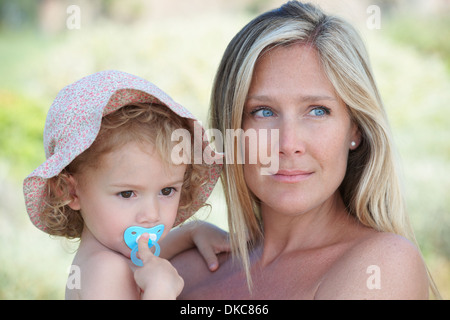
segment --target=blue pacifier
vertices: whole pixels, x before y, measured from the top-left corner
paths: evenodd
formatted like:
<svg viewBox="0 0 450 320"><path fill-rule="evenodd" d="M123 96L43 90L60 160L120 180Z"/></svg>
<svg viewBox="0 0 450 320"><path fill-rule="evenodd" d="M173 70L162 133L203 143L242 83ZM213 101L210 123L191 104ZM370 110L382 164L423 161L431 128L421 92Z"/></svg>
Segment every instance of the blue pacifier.
<svg viewBox="0 0 450 320"><path fill-rule="evenodd" d="M137 258L138 246L138 240L141 235L147 232L150 236L148 243L148 247L150 248L155 245L155 251L154 255L159 257L160 251L160 247L157 242L160 238L164 230L164 225L160 224L151 228L145 228L137 226L132 226L126 229L124 233L124 240L126 244L131 250L131 259L134 264L138 266L143 266L143 261Z"/></svg>

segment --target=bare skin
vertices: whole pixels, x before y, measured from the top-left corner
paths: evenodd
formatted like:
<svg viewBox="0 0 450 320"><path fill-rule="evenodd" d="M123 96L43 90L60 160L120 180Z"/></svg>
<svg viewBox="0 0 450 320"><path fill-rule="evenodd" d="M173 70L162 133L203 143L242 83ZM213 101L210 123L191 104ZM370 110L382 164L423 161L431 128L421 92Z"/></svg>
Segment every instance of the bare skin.
<svg viewBox="0 0 450 320"><path fill-rule="evenodd" d="M198 251L194 249L182 253L170 261L185 281L185 287L178 299L384 299L428 299L428 282L423 262L415 246L402 237L387 233L380 233L362 226L343 214L339 220L341 231L340 235L318 237L311 232L315 238L323 238L314 245L298 245L290 249L285 248L269 261L264 261L265 247L270 247L268 238L264 243L252 250L251 259L252 266L251 271L253 285L252 294L248 290L245 276L237 263L233 263L230 255L225 254L220 256L220 268L212 274L206 267ZM373 265L378 266L380 271L380 289L370 288L367 284L371 275L368 268Z"/></svg>
<svg viewBox="0 0 450 320"><path fill-rule="evenodd" d="M264 235L263 241L251 249L250 257L253 286L252 291L248 290L245 275L237 262L233 262L230 255L219 256L220 268L212 274L207 268L196 250L187 251L170 260L186 283L179 299L428 299L428 282L426 270L419 252L414 245L402 237L365 227L348 215L338 189L345 174L348 151L359 146L360 136L357 126L351 122L344 103L337 97L331 84L323 73L314 49L298 44L275 48L258 60L243 114L243 129L280 129L280 171L273 175L259 175L260 165L244 165L245 178L249 188L261 201Z"/></svg>

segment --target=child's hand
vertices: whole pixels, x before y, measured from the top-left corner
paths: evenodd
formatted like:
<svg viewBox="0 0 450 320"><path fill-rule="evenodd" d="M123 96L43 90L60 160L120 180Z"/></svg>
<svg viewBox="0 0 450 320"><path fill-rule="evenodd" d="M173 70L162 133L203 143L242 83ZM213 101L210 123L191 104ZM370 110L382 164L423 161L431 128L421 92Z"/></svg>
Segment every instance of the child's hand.
<svg viewBox="0 0 450 320"><path fill-rule="evenodd" d="M201 254L205 260L210 270L214 271L218 269L219 265L217 254L225 252L229 252L231 249L228 233L217 227L207 222L196 221L191 223L187 226L191 229L191 237L198 250Z"/></svg>
<svg viewBox="0 0 450 320"><path fill-rule="evenodd" d="M186 250L196 247L204 259L210 271L214 271L218 269L219 265L217 254L224 252L229 252L231 248L229 240L228 233L209 223L200 221L194 221L192 222L186 223L181 226L170 231L165 238L159 242L161 249L161 257L170 260L178 254Z"/></svg>
<svg viewBox="0 0 450 320"><path fill-rule="evenodd" d="M137 284L142 289L142 299L175 299L181 292L184 286L184 281L178 274L177 270L173 267L169 261L155 256L153 254L148 246L149 235L147 233L142 234L138 242L138 253L139 257L143 262L143 266L136 269L134 273L134 277Z"/></svg>

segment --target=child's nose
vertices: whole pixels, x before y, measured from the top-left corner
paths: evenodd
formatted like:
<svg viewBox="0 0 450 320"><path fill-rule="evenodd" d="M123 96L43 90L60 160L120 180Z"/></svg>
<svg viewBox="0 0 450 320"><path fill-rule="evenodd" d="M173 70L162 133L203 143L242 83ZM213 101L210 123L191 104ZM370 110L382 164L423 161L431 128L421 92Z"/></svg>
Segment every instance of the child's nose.
<svg viewBox="0 0 450 320"><path fill-rule="evenodd" d="M160 217L160 209L158 201L154 199L150 199L152 200L144 201L136 217L136 219L139 224L143 224L148 223L153 224L159 221Z"/></svg>

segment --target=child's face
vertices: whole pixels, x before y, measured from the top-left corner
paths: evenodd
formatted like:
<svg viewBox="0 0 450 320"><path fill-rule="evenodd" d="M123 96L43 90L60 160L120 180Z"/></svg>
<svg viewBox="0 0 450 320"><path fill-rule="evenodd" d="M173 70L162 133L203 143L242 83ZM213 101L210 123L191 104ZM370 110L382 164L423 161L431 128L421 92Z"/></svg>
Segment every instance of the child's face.
<svg viewBox="0 0 450 320"><path fill-rule="evenodd" d="M87 230L103 245L128 257L130 256L130 250L126 245L123 239L123 233L129 226L139 226L147 228L162 224L166 227L162 237L171 229L176 218L185 171L187 165L171 165L164 162L151 144L144 144L130 143L102 156L97 169L89 168L74 177L76 185L75 190L75 200L71 203L71 207L81 211Z"/></svg>

